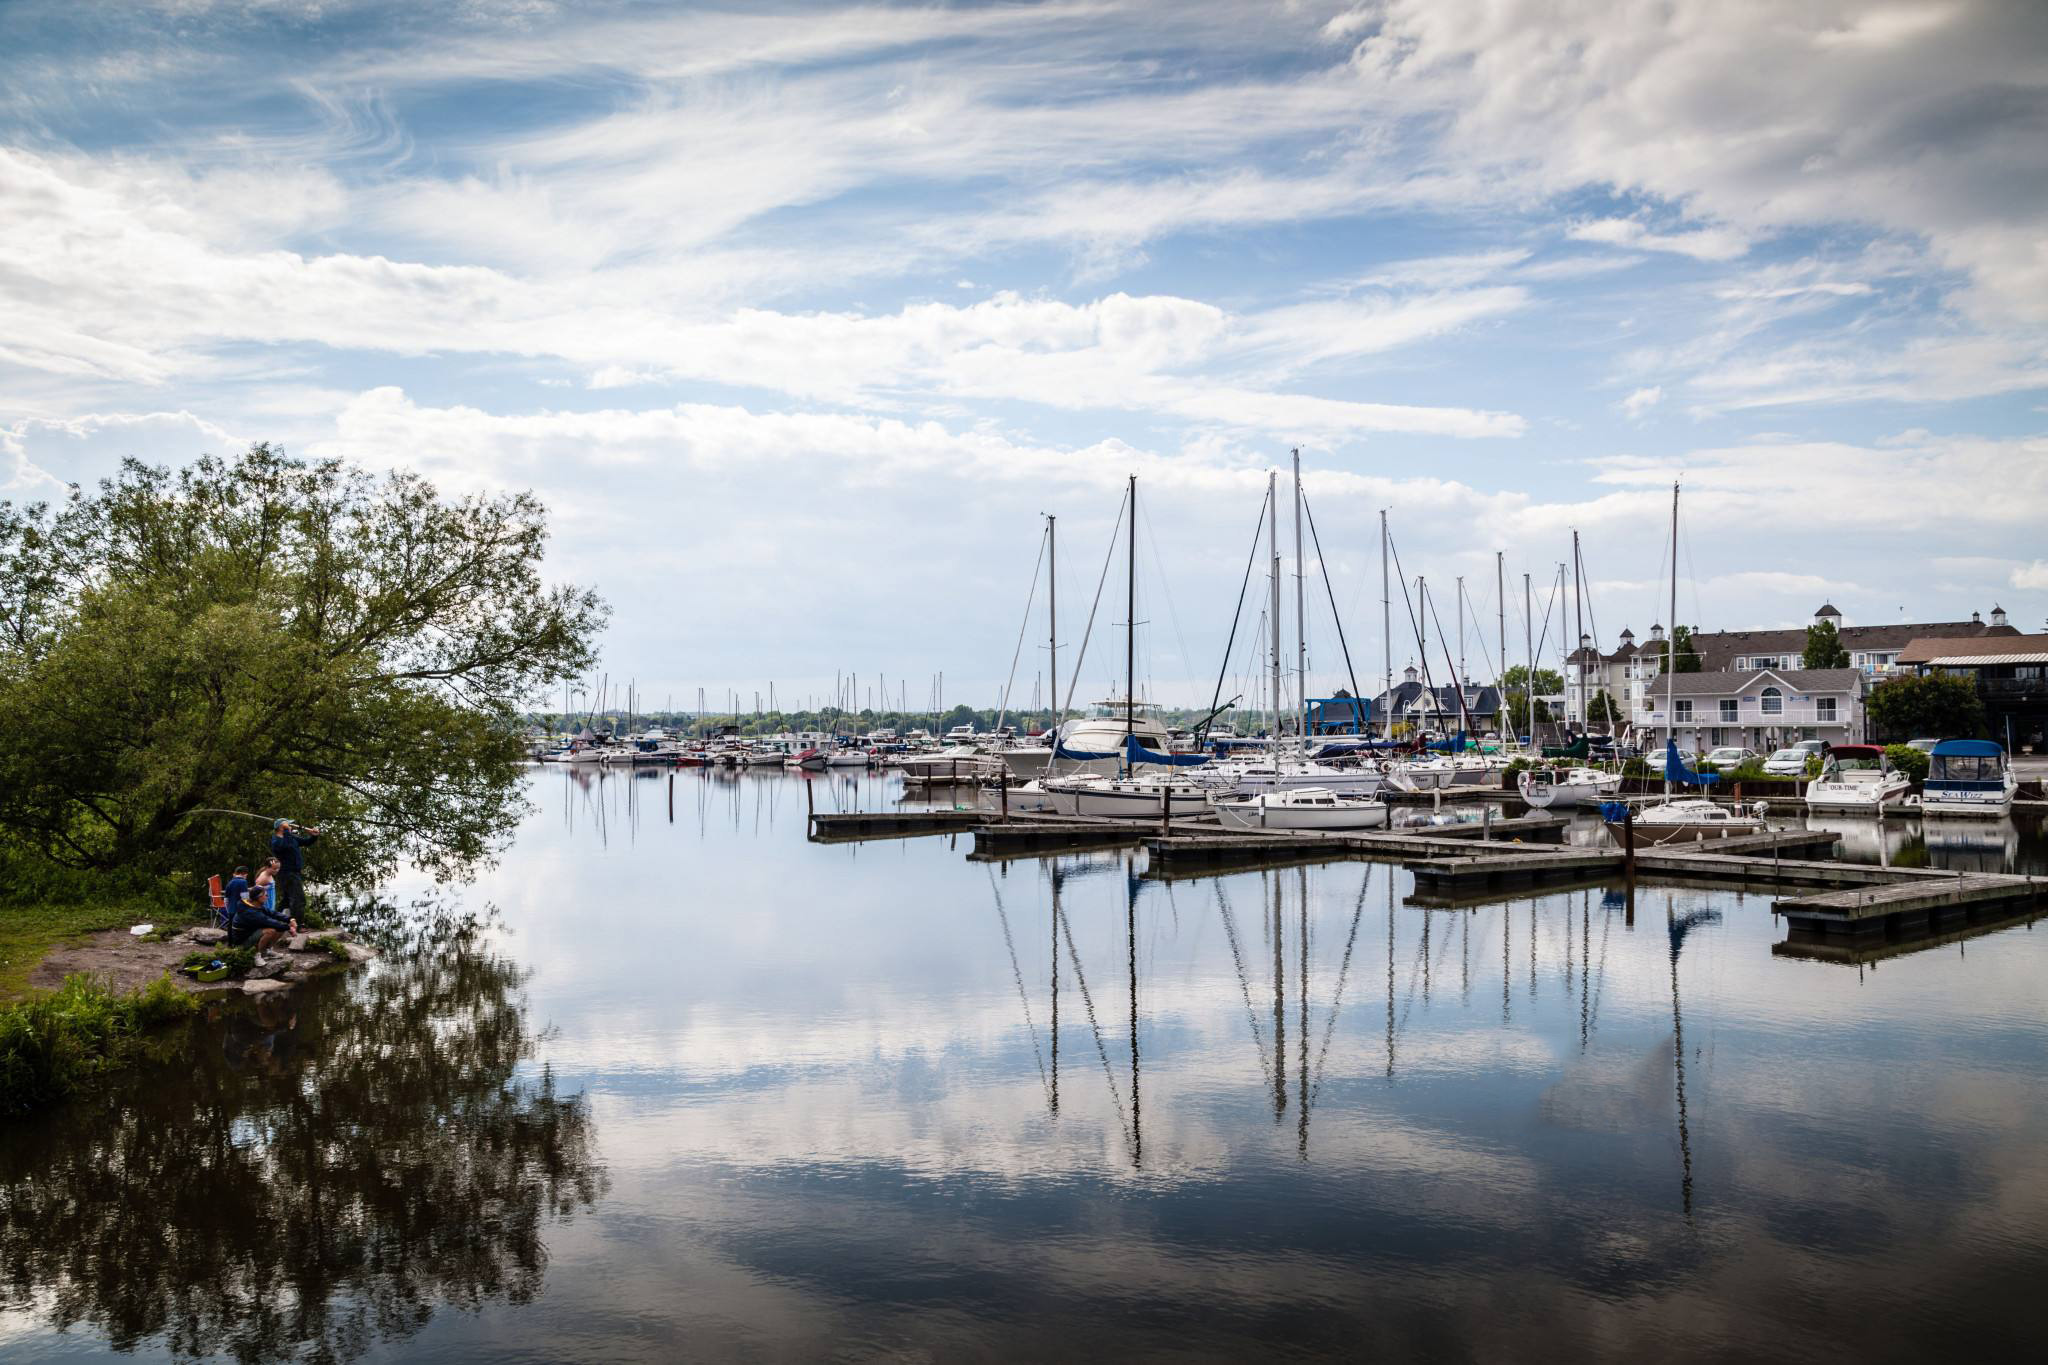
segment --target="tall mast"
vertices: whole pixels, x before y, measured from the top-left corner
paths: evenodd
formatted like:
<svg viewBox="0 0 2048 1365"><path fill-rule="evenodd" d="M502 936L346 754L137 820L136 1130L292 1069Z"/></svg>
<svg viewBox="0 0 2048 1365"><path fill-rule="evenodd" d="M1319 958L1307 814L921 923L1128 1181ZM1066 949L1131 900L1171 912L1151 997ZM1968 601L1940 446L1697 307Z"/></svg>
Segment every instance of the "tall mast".
<svg viewBox="0 0 2048 1365"><path fill-rule="evenodd" d="M1676 613L1678 554L1679 483L1674 480L1672 518L1672 550L1669 629L1666 637L1667 711L1669 718L1671 739L1675 744L1676 730L1675 693L1675 675L1677 670L1675 650L1677 623ZM1665 795L1670 796L1670 779L1667 765Z"/></svg>
<svg viewBox="0 0 2048 1365"><path fill-rule="evenodd" d="M1428 613L1425 576L1418 574L1417 589L1418 647L1420 654L1420 664L1428 709L1424 714L1429 717L1436 710L1438 703L1430 678L1427 648Z"/></svg>
<svg viewBox="0 0 2048 1365"><path fill-rule="evenodd" d="M1531 749L1538 748L1534 714L1535 698L1535 658L1533 646L1533 605L1530 573L1524 572L1525 598L1525 652L1527 659L1527 675L1525 679L1525 716L1529 729Z"/></svg>
<svg viewBox="0 0 2048 1365"><path fill-rule="evenodd" d="M1136 497L1136 475L1129 476L1129 493L1131 520L1128 530L1127 597L1128 632L1127 637L1127 690L1126 707L1127 739L1135 732L1135 537L1137 516Z"/></svg>
<svg viewBox="0 0 2048 1365"><path fill-rule="evenodd" d="M1301 481L1299 451L1296 447L1292 452L1293 459L1297 605L1297 637L1298 653L1297 684L1299 689L1297 700L1301 712L1299 742L1305 753L1307 727L1305 601L1304 577L1305 557L1303 542Z"/></svg>
<svg viewBox="0 0 2048 1365"><path fill-rule="evenodd" d="M1054 733L1055 748L1058 740L1059 718L1057 691L1056 561L1056 516L1047 515L1047 528L1049 579L1049 666L1051 726Z"/></svg>
<svg viewBox="0 0 2048 1365"><path fill-rule="evenodd" d="M1459 575L1456 579L1457 613L1459 644L1457 653L1459 681L1462 689L1463 680L1466 675L1465 630L1464 612L1465 600L1464 577Z"/></svg>
<svg viewBox="0 0 2048 1365"><path fill-rule="evenodd" d="M1277 471L1269 471L1268 524L1269 552L1270 642L1271 701L1273 712L1272 753L1277 769L1281 706L1281 595L1280 556L1277 537Z"/></svg>
<svg viewBox="0 0 2048 1365"><path fill-rule="evenodd" d="M1498 659L1504 675L1507 668L1506 654L1504 579L1504 552L1496 551L1497 586L1496 590L1499 621L1499 648ZM1497 705L1505 708L1505 687L1497 688Z"/></svg>
<svg viewBox="0 0 2048 1365"><path fill-rule="evenodd" d="M1574 653L1578 696L1578 716L1581 730L1590 730L1590 705L1586 687L1586 660L1584 656L1587 641L1584 634L1582 569L1579 532L1573 529L1573 551L1574 561L1573 594L1575 617Z"/></svg>
<svg viewBox="0 0 2048 1365"><path fill-rule="evenodd" d="M1385 696L1387 700L1386 717L1386 738L1391 739L1393 722L1392 647L1390 601L1390 582L1388 574L1388 551L1387 514L1385 509L1380 510L1382 539L1383 635L1385 654Z"/></svg>

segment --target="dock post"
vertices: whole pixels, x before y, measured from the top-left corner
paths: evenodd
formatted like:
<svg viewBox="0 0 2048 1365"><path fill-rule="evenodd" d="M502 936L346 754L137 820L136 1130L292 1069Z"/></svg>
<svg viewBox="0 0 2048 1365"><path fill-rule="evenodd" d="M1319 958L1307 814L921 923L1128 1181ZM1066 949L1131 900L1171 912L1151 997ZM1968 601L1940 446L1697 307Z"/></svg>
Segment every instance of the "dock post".
<svg viewBox="0 0 2048 1365"><path fill-rule="evenodd" d="M999 775L1000 821L1007 824L1008 816L1007 793L1007 763Z"/></svg>
<svg viewBox="0 0 2048 1365"><path fill-rule="evenodd" d="M1494 807L1492 802L1488 801L1484 806L1482 814L1482 840L1490 842L1492 837L1491 832L1494 815Z"/></svg>
<svg viewBox="0 0 2048 1365"><path fill-rule="evenodd" d="M1171 833L1170 819L1171 805L1171 786L1163 783L1161 787L1161 838L1169 837Z"/></svg>
<svg viewBox="0 0 2048 1365"><path fill-rule="evenodd" d="M807 777L804 781L806 793L807 821L807 833L813 832L815 825L814 798L814 785Z"/></svg>
<svg viewBox="0 0 2048 1365"><path fill-rule="evenodd" d="M1635 837L1633 823L1633 806L1629 805L1625 810L1622 823L1623 831L1625 878L1630 889L1629 923L1633 923L1633 897L1632 892L1636 874L1635 853Z"/></svg>
<svg viewBox="0 0 2048 1365"><path fill-rule="evenodd" d="M674 819L674 806L675 774L671 772L668 779L668 819L671 824Z"/></svg>

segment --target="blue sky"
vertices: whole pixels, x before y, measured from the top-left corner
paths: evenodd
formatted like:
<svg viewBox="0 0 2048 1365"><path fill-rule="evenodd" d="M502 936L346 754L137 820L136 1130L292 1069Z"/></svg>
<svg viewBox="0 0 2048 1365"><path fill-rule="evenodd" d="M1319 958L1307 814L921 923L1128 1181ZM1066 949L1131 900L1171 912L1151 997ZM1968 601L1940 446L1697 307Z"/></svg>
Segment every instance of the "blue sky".
<svg viewBox="0 0 2048 1365"><path fill-rule="evenodd" d="M1829 598L1854 622L1960 619L1998 604L2035 630L2048 610L2048 11L2027 3L1520 5L1495 0L731 8L497 0L81 6L14 0L0 26L0 497L47 497L131 454L169 463L267 438L297 452L420 468L450 492L531 486L554 508L553 572L597 586L615 606L605 663L651 698L827 692L838 670L891 679L919 703L944 669L949 700L993 701L1016 649L1044 513L1058 514L1070 661L1127 473L1141 476L1142 671L1169 701L1209 693L1268 470L1298 444L1358 674L1383 670L1377 511L1388 508L1407 572L1429 576L1447 627L1460 574L1492 623L1495 551L1542 587L1581 532L1600 638L1663 619L1668 485L1686 483L1678 614L1712 629L1797 624ZM1081 690L1109 686L1122 603L1104 605ZM1309 624L1314 687L1343 680L1325 606ZM1044 660L1035 616L1018 667L1024 694ZM1475 624L1470 669L1492 672Z"/></svg>

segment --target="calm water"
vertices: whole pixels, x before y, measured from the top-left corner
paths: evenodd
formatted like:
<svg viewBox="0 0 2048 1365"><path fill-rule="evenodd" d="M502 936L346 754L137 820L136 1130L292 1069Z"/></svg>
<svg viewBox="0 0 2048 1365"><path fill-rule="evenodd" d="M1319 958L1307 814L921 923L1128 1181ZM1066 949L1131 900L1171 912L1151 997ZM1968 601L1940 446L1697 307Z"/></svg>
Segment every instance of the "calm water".
<svg viewBox="0 0 2048 1365"><path fill-rule="evenodd" d="M1400 870L1357 863L1163 883L1124 854L974 864L944 838L819 847L803 841L805 782L782 774L678 777L672 818L666 779L551 771L534 774L535 813L502 864L459 899L499 915L474 933L444 925L419 957L203 1025L196 1049L37 1123L0 1132L0 1357L195 1356L435 1360L1194 1357L1927 1359L2026 1350L2048 1247L2048 927L2025 924L1920 952L1849 966L1779 957L1767 898L1644 887L1633 901L1596 888L1459 911L1413 908ZM822 810L892 800L887 784L826 775L810 788Z"/></svg>

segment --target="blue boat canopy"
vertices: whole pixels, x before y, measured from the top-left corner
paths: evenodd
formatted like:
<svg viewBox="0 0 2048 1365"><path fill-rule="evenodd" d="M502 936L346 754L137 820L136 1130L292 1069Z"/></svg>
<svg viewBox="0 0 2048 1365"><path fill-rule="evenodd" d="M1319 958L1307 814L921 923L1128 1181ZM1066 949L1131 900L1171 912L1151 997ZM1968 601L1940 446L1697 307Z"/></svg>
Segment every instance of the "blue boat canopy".
<svg viewBox="0 0 2048 1365"><path fill-rule="evenodd" d="M1974 739L1945 739L1938 742L1931 752L1932 756L1947 757L1999 757L2004 755L2003 747L1993 741Z"/></svg>
<svg viewBox="0 0 2048 1365"><path fill-rule="evenodd" d="M1675 739L1668 739L1665 760L1665 779L1672 782L1705 786L1713 785L1719 781L1719 775L1699 773L1688 767L1680 756Z"/></svg>
<svg viewBox="0 0 2048 1365"><path fill-rule="evenodd" d="M1168 754L1150 750L1134 735L1127 735L1125 746L1125 759L1130 764L1144 763L1174 766L1197 766L1209 762L1208 756L1201 754Z"/></svg>

